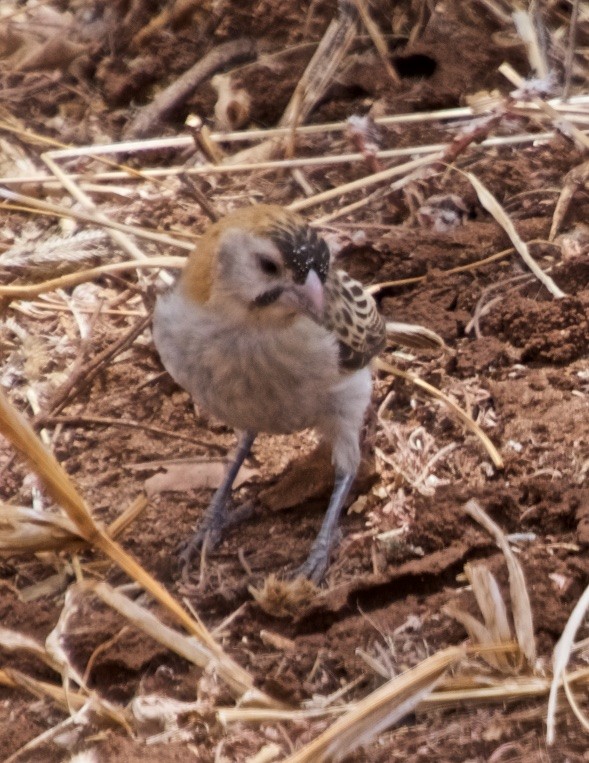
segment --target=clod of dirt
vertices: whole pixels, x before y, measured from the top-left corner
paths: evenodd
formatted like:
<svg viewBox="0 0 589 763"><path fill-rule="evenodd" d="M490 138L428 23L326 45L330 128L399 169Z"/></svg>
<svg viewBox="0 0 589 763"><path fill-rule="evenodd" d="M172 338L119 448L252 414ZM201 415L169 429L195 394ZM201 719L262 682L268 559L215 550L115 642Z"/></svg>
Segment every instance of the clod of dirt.
<svg viewBox="0 0 589 763"><path fill-rule="evenodd" d="M585 355L589 346L589 320L586 308L580 299L571 297L565 299L542 302L524 298L518 294L507 296L489 318L483 322L485 333L492 332L507 340L517 347L522 347L521 362L532 362L543 361L559 365L571 362Z"/></svg>

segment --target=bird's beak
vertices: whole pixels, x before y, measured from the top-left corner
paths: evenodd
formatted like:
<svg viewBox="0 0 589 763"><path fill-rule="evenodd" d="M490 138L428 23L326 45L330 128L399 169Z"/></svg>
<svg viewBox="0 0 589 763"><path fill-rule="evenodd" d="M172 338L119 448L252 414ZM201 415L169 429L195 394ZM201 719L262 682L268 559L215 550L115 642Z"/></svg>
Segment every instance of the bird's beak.
<svg viewBox="0 0 589 763"><path fill-rule="evenodd" d="M323 285L316 271L312 269L310 269L304 283L300 285L294 285L290 288L284 291L280 299L282 302L309 316L312 320L320 322L323 318L325 301Z"/></svg>

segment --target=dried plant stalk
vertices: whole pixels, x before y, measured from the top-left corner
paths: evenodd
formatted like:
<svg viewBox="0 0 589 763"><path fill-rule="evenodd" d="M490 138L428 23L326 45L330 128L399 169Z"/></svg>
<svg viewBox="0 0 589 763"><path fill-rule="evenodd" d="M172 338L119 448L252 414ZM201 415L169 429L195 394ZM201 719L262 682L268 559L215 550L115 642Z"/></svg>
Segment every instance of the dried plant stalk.
<svg viewBox="0 0 589 763"><path fill-rule="evenodd" d="M538 97L532 97L531 101L538 109L548 116L553 123L555 128L566 137L573 140L585 150L589 148L589 136L580 130L570 121L565 119L548 103ZM507 63L503 63L499 68L499 72L505 76L508 80L518 88L525 88L525 80L515 71L511 65Z"/></svg>
<svg viewBox="0 0 589 763"><path fill-rule="evenodd" d="M395 85L399 85L401 81L397 73L391 64L389 58L387 43L379 29L377 24L372 19L365 0L354 0L355 5L363 24L372 40L377 51L380 57L388 76Z"/></svg>
<svg viewBox="0 0 589 763"><path fill-rule="evenodd" d="M546 58L546 53L540 41L537 28L529 11L523 10L515 10L512 15L518 33L526 47L530 65L538 77L543 78L548 77L548 66Z"/></svg>
<svg viewBox="0 0 589 763"><path fill-rule="evenodd" d="M415 667L388 682L354 705L352 709L336 721L318 737L299 751L286 758L283 763L321 763L339 758L361 745L366 744L377 735L409 713L428 695L447 668L459 661L466 652L460 647L450 647L428 658Z"/></svg>
<svg viewBox="0 0 589 763"><path fill-rule="evenodd" d="M473 186L482 205L495 219L503 228L511 240L515 248L531 271L555 298L564 298L566 295L555 283L538 265L531 255L527 246L518 234L512 221L497 200L475 175L469 173L464 173Z"/></svg>
<svg viewBox="0 0 589 763"><path fill-rule="evenodd" d="M558 688L565 675L566 667L570 658L576 634L584 620L589 609L589 587L587 587L576 605L554 650L553 659L553 677L549 696L547 714L547 745L553 745L555 740L555 732Z"/></svg>
<svg viewBox="0 0 589 763"><path fill-rule="evenodd" d="M549 235L548 240L553 242L561 226L566 215L575 192L586 184L589 179L589 160L588 160L569 171L565 177L564 185L560 194L553 214L553 218Z"/></svg>
<svg viewBox="0 0 589 763"><path fill-rule="evenodd" d="M471 498L465 506L465 511L491 534L505 557L508 568L511 600L515 630L518 643L530 667L534 668L536 660L536 650L532 611L528 592L522 568L517 558L513 552L505 535L499 526L492 520L475 500Z"/></svg>
<svg viewBox="0 0 589 763"><path fill-rule="evenodd" d="M308 198L293 202L287 208L293 211L299 211L343 195L350 192L366 188L378 183L386 181L400 175L403 175L421 167L438 162L444 157L442 152L431 154L381 171L325 191Z"/></svg>
<svg viewBox="0 0 589 763"><path fill-rule="evenodd" d="M224 667L224 675L232 692L240 697L253 691L253 677L228 656L201 622L194 620L161 585L95 523L87 506L63 468L43 445L30 426L0 391L0 431L31 464L54 500L62 506L82 537L102 551L125 572L145 589L194 636L203 643ZM255 692L257 703L273 706L277 703L261 692Z"/></svg>
<svg viewBox="0 0 589 763"><path fill-rule="evenodd" d="M117 611L136 626L170 650L202 668L214 667L216 674L230 686L235 680L235 663L227 656L219 653L218 646L213 652L208 645L200 643L192 637L188 637L163 624L154 614L103 582L87 582L82 585L81 590L91 591L97 595L109 606ZM250 701L263 700L263 695L251 687L246 698Z"/></svg>
<svg viewBox="0 0 589 763"><path fill-rule="evenodd" d="M331 22L297 85L293 94L279 122L279 128L287 128L286 139L291 144L289 153L292 153L292 142L296 134L296 129L300 123L304 122L311 111L324 94L341 62L347 53L356 35L357 13L350 0L339 0L337 17ZM280 138L272 138L252 148L241 151L226 160L225 165L232 165L246 161L261 161L271 156L283 142Z"/></svg>
<svg viewBox="0 0 589 763"><path fill-rule="evenodd" d="M50 699L58 704L67 712L77 711L91 703L94 710L108 720L122 726L130 735L132 732L124 710L102 700L97 700L94 694L88 695L82 692L77 692L72 690L66 691L60 686L35 679L15 669L7 668L0 671L0 684L9 687L23 689L42 699Z"/></svg>
<svg viewBox="0 0 589 763"><path fill-rule="evenodd" d="M143 228L121 224L104 216L95 215L89 212L78 212L62 205L53 204L49 202L29 196L17 193L0 187L0 197L28 205L32 208L51 213L57 216L75 219L80 221L97 225L104 228L129 234L168 245L188 250L192 249L193 244ZM74 178L74 174L66 177Z"/></svg>
<svg viewBox="0 0 589 763"><path fill-rule="evenodd" d="M0 298L13 299L31 299L41 294L59 289L69 288L95 279L102 275L136 270L156 268L165 268L180 269L184 267L186 261L184 257L165 256L161 257L153 257L142 262L132 261L105 264L101 266L72 273L56 278L34 284L27 284L0 286Z"/></svg>

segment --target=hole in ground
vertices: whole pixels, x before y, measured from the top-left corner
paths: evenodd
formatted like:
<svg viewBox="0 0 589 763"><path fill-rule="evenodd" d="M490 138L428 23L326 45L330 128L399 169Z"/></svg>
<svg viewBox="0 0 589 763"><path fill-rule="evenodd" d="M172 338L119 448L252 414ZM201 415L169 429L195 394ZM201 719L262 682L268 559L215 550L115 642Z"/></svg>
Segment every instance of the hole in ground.
<svg viewBox="0 0 589 763"><path fill-rule="evenodd" d="M398 75L402 78L427 78L432 76L437 69L437 64L436 60L424 54L415 54L402 57L398 56L393 58L393 63Z"/></svg>

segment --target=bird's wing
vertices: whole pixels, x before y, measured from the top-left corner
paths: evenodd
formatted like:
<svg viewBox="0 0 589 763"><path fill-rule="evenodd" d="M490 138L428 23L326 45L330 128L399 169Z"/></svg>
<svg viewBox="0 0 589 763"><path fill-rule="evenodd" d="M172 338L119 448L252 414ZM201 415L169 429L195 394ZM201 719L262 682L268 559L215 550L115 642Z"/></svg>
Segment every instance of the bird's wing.
<svg viewBox="0 0 589 763"><path fill-rule="evenodd" d="M437 334L431 330L419 325L392 321L386 321L387 338L390 343L395 344L399 344L407 348L418 350L424 350L447 349L444 340Z"/></svg>
<svg viewBox="0 0 589 763"><path fill-rule="evenodd" d="M330 270L325 285L325 306L324 323L327 328L335 333L339 343L341 368L348 370L357 370L367 365L371 359L384 348L386 341L386 327L383 319L372 296L366 292L360 283L341 270Z"/></svg>

